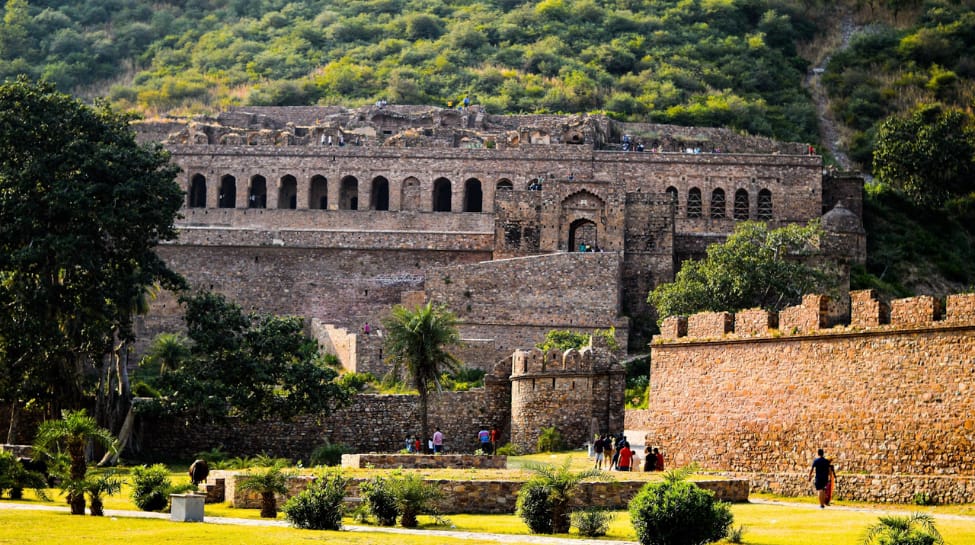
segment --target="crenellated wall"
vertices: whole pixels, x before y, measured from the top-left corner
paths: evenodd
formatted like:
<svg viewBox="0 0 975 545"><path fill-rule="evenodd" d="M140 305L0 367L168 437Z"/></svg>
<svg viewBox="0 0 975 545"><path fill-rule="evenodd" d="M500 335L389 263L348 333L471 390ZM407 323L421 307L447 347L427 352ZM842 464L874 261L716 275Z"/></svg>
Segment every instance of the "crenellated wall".
<svg viewBox="0 0 975 545"><path fill-rule="evenodd" d="M851 293L852 311L849 324L825 328L828 303L824 296L806 296L801 304L774 315L755 309L736 314L729 329L727 319L690 316L684 331L681 318L667 318L651 347L650 411L628 411L626 428L648 430L647 444L659 445L676 466L696 462L709 469L763 474L771 489L797 491L792 475L806 471L817 448L824 448L840 474L899 475L902 482L916 481L918 487L951 482L923 480L919 477L939 476L971 479L975 465L975 294L949 295L943 316L937 299L925 296L891 301L888 321L885 305L868 291ZM888 501L911 501L906 491L918 489L913 485L887 491L865 478L859 488L844 487L844 497ZM960 490L972 490L971 485L954 482L926 492L957 499Z"/></svg>

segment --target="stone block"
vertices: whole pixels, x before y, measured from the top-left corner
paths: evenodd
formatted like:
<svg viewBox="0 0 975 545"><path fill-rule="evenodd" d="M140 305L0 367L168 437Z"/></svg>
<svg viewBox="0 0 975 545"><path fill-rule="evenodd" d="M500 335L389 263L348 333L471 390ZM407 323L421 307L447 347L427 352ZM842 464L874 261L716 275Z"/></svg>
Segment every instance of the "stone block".
<svg viewBox="0 0 975 545"><path fill-rule="evenodd" d="M854 327L872 327L881 325L887 320L889 311L884 303L876 299L876 291L872 290L862 290L850 292L851 304L851 321L850 325Z"/></svg>
<svg viewBox="0 0 975 545"><path fill-rule="evenodd" d="M687 332L688 320L686 316L670 316L663 320L660 328L661 330L659 337L663 339L674 339L686 336Z"/></svg>
<svg viewBox="0 0 975 545"><path fill-rule="evenodd" d="M914 297L895 300L891 302L891 325L916 325L929 324L938 319L940 312L940 304L938 300L931 296L925 295Z"/></svg>
<svg viewBox="0 0 975 545"><path fill-rule="evenodd" d="M948 295L946 303L946 313L945 320L953 323L962 322L972 323L975 322L975 293L968 293L966 294L960 294Z"/></svg>
<svg viewBox="0 0 975 545"><path fill-rule="evenodd" d="M171 520L178 522L204 522L204 510L205 496L200 494L170 494L171 512Z"/></svg>
<svg viewBox="0 0 975 545"><path fill-rule="evenodd" d="M711 338L720 337L732 331L734 323L732 314L727 312L706 312L704 313L698 313L688 317L687 336L693 338Z"/></svg>
<svg viewBox="0 0 975 545"><path fill-rule="evenodd" d="M759 308L740 311L735 314L734 330L738 335L747 336L767 335L770 329L775 329L778 325L778 315Z"/></svg>

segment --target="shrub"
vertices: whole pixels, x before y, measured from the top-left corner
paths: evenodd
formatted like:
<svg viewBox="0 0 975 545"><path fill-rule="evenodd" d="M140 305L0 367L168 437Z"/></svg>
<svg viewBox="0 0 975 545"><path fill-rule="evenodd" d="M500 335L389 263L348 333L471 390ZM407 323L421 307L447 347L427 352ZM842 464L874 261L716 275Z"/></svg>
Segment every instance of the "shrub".
<svg viewBox="0 0 975 545"><path fill-rule="evenodd" d="M612 513L600 508L595 508L591 507L583 510L573 512L571 516L572 525L578 529L580 535L591 537L598 537L606 535L610 523L614 517Z"/></svg>
<svg viewBox="0 0 975 545"><path fill-rule="evenodd" d="M337 472L329 472L322 475L309 485L307 489L287 501L283 509L286 519L298 528L320 530L340 530L343 512L343 500L349 480Z"/></svg>
<svg viewBox="0 0 975 545"><path fill-rule="evenodd" d="M432 484L424 481L420 475L413 473L401 475L397 474L389 480L389 488L396 501L396 505L400 515L400 525L406 528L415 528L418 524L417 515L423 513L430 513L435 511L435 502L442 497L440 490Z"/></svg>
<svg viewBox="0 0 975 545"><path fill-rule="evenodd" d="M5 490L9 490L10 499L21 499L23 488L33 488L40 499L47 499L44 489L47 484L44 475L38 472L27 470L23 465L12 453L5 451L0 451L0 498Z"/></svg>
<svg viewBox="0 0 975 545"><path fill-rule="evenodd" d="M344 444L337 443L335 444L325 444L315 448L310 457L310 462L312 465L333 466L338 466L341 462L341 455L352 452L352 450Z"/></svg>
<svg viewBox="0 0 975 545"><path fill-rule="evenodd" d="M388 481L380 476L378 476L362 484L360 488L362 497L366 504L369 512L381 526L394 526L399 513L396 502L396 499L388 485Z"/></svg>
<svg viewBox="0 0 975 545"><path fill-rule="evenodd" d="M536 444L536 450L539 452L553 452L562 450L564 447L563 441L561 435L554 426L546 428L543 428Z"/></svg>
<svg viewBox="0 0 975 545"><path fill-rule="evenodd" d="M547 487L539 481L528 481L521 488L518 495L516 506L517 513L525 522L533 534L552 534L552 508L548 498L549 493Z"/></svg>
<svg viewBox="0 0 975 545"><path fill-rule="evenodd" d="M512 456L518 456L522 454L521 450L519 446L511 443L506 444L497 448L496 455Z"/></svg>
<svg viewBox="0 0 975 545"><path fill-rule="evenodd" d="M631 517L640 545L700 545L722 539L728 534L733 518L728 504L715 500L714 494L686 480L689 470L667 472L662 482L646 484L628 505Z"/></svg>
<svg viewBox="0 0 975 545"><path fill-rule="evenodd" d="M924 506L934 505L935 501L930 494L923 492L919 492L913 495L913 502L915 505Z"/></svg>
<svg viewBox="0 0 975 545"><path fill-rule="evenodd" d="M161 511L166 508L172 487L168 468L162 464L155 464L151 466L138 466L132 468L133 485L132 496L133 501L138 508L143 511Z"/></svg>
<svg viewBox="0 0 975 545"><path fill-rule="evenodd" d="M879 522L869 527L860 542L861 545L944 545L944 540L935 526L934 520L930 515L922 513L914 513L907 516L892 515L879 517Z"/></svg>

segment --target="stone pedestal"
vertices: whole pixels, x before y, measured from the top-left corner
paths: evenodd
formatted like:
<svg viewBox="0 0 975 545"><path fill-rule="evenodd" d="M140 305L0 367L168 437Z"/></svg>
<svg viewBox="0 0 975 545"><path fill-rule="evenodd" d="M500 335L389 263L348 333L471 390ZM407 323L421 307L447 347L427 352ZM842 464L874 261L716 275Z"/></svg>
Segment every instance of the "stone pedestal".
<svg viewBox="0 0 975 545"><path fill-rule="evenodd" d="M205 496L198 494L170 494L171 510L171 520L178 522L203 522L204 518L204 510Z"/></svg>

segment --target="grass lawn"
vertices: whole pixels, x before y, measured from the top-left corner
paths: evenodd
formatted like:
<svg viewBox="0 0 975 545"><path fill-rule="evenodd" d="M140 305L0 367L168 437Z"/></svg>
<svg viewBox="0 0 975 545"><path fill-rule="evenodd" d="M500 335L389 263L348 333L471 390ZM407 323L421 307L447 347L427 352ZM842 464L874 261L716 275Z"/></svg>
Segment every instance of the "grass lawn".
<svg viewBox="0 0 975 545"><path fill-rule="evenodd" d="M432 517L420 517L421 527L427 535L393 534L378 532L322 532L280 527L179 523L170 520L77 516L65 513L0 509L0 544L41 544L61 545L78 543L139 545L190 544L213 544L268 545L326 541L334 544L428 545L431 534L449 530L529 536L527 525L516 515L450 515L446 517L447 525L437 524ZM867 527L877 522L878 515L889 513L908 514L915 511L927 512L936 517L938 527L949 545L975 545L975 521L958 515L975 516L975 505L929 507L857 504L839 500L832 509L820 510L813 498L784 499L757 495L760 500L776 500L777 504L755 503L732 505L735 527L744 526L743 543L750 545L855 545ZM531 474L523 467L528 463L562 464L568 456L573 470L588 469L592 465L582 452L538 455L511 458L509 471L433 470L421 472L440 478L480 479L523 478ZM205 517L226 517L259 520L259 510L233 508L226 503L206 505ZM616 512L606 539L636 541L627 511ZM134 510L128 483L120 494L105 498L105 509ZM50 490L54 503L39 502L26 490L24 503L64 506L65 502L57 490ZM435 538L438 543L493 543L497 541L459 539L441 535ZM383 470L356 469L342 472L356 476L370 476ZM172 472L173 483L188 483L184 468ZM632 473L626 478L659 479L661 474ZM348 518L344 521L347 526L360 524ZM284 521L282 513L277 520Z"/></svg>

